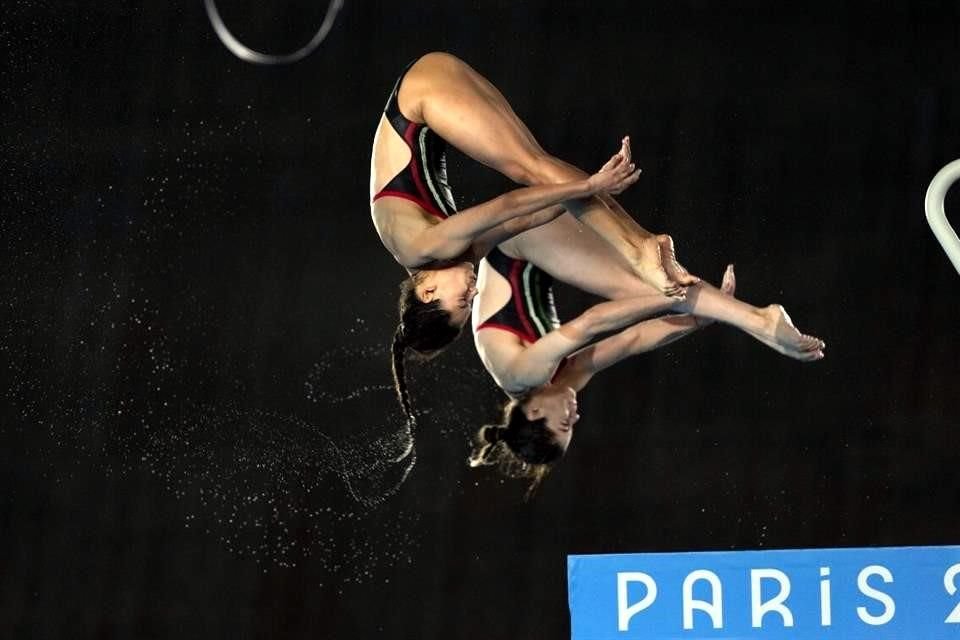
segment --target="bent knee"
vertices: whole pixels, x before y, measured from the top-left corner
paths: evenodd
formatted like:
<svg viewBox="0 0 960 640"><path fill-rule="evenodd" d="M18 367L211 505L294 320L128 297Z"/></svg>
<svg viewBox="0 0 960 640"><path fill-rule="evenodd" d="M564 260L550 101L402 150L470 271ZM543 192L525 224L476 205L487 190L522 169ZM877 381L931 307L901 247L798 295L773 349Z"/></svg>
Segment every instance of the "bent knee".
<svg viewBox="0 0 960 640"><path fill-rule="evenodd" d="M417 60L416 65L421 65L442 66L448 68L462 68L467 66L465 62L452 54L442 51L433 51L423 55Z"/></svg>

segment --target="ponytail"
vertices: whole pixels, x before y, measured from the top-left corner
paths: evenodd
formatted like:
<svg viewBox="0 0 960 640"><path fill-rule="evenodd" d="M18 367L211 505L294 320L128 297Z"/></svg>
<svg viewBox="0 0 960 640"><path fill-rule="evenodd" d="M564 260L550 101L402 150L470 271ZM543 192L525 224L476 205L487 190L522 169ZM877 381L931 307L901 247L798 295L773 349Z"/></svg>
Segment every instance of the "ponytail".
<svg viewBox="0 0 960 640"><path fill-rule="evenodd" d="M511 400L505 405L503 422L498 425L486 425L477 431L473 450L468 460L469 466L474 467L490 465L497 465L504 476L529 479L531 483L526 494L527 500L532 496L552 466L564 453L564 449L556 443L546 426L545 419L528 420L524 414L520 400Z"/></svg>
<svg viewBox="0 0 960 640"><path fill-rule="evenodd" d="M408 423L415 423L415 416L406 382L404 358L407 347L405 339L404 323L400 323L395 332L392 344L392 371L395 388L401 406Z"/></svg>
<svg viewBox="0 0 960 640"><path fill-rule="evenodd" d="M421 272L416 272L400 284L399 314L401 321L394 333L391 350L393 379L399 402L409 424L415 423L416 416L406 379L405 358L408 348L419 359L426 360L436 356L448 347L461 333L462 327L452 325L450 313L441 308L439 301L434 300L426 304L417 297L415 287L421 276Z"/></svg>
<svg viewBox="0 0 960 640"><path fill-rule="evenodd" d="M497 449L497 445L502 441L503 435L508 428L500 425L486 425L479 430L476 438L477 444L468 461L470 467L484 466L493 463L494 454Z"/></svg>

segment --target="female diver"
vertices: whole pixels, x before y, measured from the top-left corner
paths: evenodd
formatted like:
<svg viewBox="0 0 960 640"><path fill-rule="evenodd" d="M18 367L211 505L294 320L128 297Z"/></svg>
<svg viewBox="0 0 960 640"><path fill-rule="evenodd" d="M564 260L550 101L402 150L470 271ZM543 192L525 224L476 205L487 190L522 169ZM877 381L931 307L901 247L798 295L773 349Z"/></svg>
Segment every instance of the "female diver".
<svg viewBox="0 0 960 640"><path fill-rule="evenodd" d="M505 407L503 424L484 426L477 435L477 446L470 459L471 466L498 463L510 474L533 478L532 491L552 464L563 455L570 441L574 424L579 420L576 395L596 373L623 359L670 343L715 320L731 324L786 355L806 362L823 358L825 344L817 338L799 335L780 305L758 308L733 298L735 283L732 265L727 268L719 291L702 282L687 289L685 300L654 293L599 304L561 326L554 311L551 277L531 262L506 254L517 249L504 243L505 250L493 249L480 264L473 318L474 339L480 357L491 376L511 398ZM630 326L625 330L588 346L598 335ZM643 318L666 311L682 313L640 322Z"/></svg>
<svg viewBox="0 0 960 640"><path fill-rule="evenodd" d="M430 53L415 61L402 75L391 94L374 139L370 184L372 219L385 246L412 275L401 285L400 320L392 344L394 379L404 412L414 418L404 374L404 356L408 348L423 357L432 357L455 339L468 317L475 284L472 260L485 255L486 249L528 228L513 240L517 254L557 278L590 293L613 299L661 294L680 298L684 287L700 282L675 262L671 238L643 230L610 196L622 187L581 192L568 184L589 181L587 174L545 153L496 88L462 61L448 54ZM445 173L444 145L449 142L474 159L493 168L519 183L530 185L562 185L566 191L520 190L504 195L564 203L534 212L500 203L484 212L483 208L498 201L456 214ZM785 314L770 313L760 338L787 354L805 350L806 338L793 328ZM628 139L621 150L601 172L632 167ZM622 189L637 178L633 168Z"/></svg>
<svg viewBox="0 0 960 640"><path fill-rule="evenodd" d="M538 211L530 207L564 200L564 207L599 232L625 257L635 275L664 293L679 295L682 287L698 281L674 261L672 239L645 231L610 197L633 183L638 175L627 161L619 170L632 172L622 183L589 185L587 174L545 153L496 88L462 61L445 53L430 53L410 64L394 87L375 134L371 163L371 217L384 245L411 274L401 285L399 308L401 319L393 338L393 371L403 401L403 359L407 348L426 358L437 354L457 337L468 317L475 279L472 262L483 256L483 249L564 214L560 206ZM480 206L457 214L446 178L444 149L447 142L519 183L541 187L533 190L518 190ZM601 274L595 274L596 287L583 287L600 295L630 295L622 292L608 294ZM402 402L410 417L409 402Z"/></svg>

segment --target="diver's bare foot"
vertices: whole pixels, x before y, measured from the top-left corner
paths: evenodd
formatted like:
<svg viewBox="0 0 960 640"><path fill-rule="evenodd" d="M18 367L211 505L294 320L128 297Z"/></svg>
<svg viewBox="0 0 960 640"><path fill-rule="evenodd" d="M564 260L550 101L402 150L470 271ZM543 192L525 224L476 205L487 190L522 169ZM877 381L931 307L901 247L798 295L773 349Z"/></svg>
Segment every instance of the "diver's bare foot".
<svg viewBox="0 0 960 640"><path fill-rule="evenodd" d="M684 289L677 281L671 278L664 266L659 236L652 235L640 240L637 246L637 256L633 262L633 269L642 280L665 295L673 297L683 297Z"/></svg>
<svg viewBox="0 0 960 640"><path fill-rule="evenodd" d="M662 234L657 236L657 240L660 246L660 250L662 265L670 279L677 284L681 286L691 286L699 283L701 279L689 273L677 260L676 257L674 244L672 238L668 235Z"/></svg>
<svg viewBox="0 0 960 640"><path fill-rule="evenodd" d="M795 327L785 309L780 305L775 304L758 310L764 319L764 328L759 332L753 334L756 338L782 354L803 361L821 360L824 356L825 343L818 338L803 334Z"/></svg>

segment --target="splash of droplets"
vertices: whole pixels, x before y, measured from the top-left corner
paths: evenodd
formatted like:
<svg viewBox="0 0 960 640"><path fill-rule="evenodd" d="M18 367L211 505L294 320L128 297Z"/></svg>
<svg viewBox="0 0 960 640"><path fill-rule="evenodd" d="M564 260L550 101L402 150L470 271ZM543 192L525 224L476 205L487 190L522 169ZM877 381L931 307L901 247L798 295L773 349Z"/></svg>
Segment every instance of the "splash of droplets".
<svg viewBox="0 0 960 640"><path fill-rule="evenodd" d="M351 364L370 362L379 363L384 376L389 373L389 353L382 347L355 344L341 346L324 354L311 368L304 386L307 399L313 403L337 407L342 416L354 416L346 421L351 429L342 436L340 447L346 462L347 478L352 487L375 487L357 492L364 502L378 495L377 503L399 491L416 463L418 443L423 439L453 439L455 443L466 442L478 426L469 416L478 415L478 407L496 418L502 399L486 373L478 366L469 366L440 359L407 367L408 386L415 400L416 421L404 420L393 384L371 384L369 370ZM370 425L369 429L355 428L358 424Z"/></svg>
<svg viewBox="0 0 960 640"><path fill-rule="evenodd" d="M307 399L315 403L330 403L334 405L368 396L372 393L392 390L392 385L386 384L373 385L355 380L344 383L343 376L350 376L350 369L342 367L344 363L372 360L384 360L384 353L382 348L370 346L342 346L327 354L322 360L313 364L304 384ZM332 384L334 380L338 381L336 385Z"/></svg>
<svg viewBox="0 0 960 640"><path fill-rule="evenodd" d="M141 461L176 497L196 505L196 513L188 515L185 526L203 529L236 555L283 567L293 566L307 558L327 571L348 574L347 580L358 581L358 575L369 575L401 558L410 558L415 545L418 516L401 511L393 515L376 508L384 500L374 476L386 472L381 464L359 464L369 456L369 447L340 447L316 425L274 411L202 406L177 428L154 434L144 447Z"/></svg>

